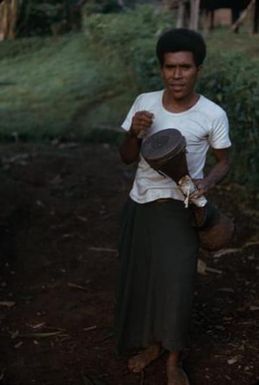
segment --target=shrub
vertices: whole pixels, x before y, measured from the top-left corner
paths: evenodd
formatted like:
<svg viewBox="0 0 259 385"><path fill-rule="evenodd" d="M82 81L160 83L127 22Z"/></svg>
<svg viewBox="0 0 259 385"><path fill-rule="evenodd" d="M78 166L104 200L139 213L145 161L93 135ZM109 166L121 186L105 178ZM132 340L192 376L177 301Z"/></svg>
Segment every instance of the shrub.
<svg viewBox="0 0 259 385"><path fill-rule="evenodd" d="M24 0L20 6L19 16L17 24L17 36L24 36L47 35L51 33L51 25L56 22L59 22L64 19L65 5L63 0L47 0L43 1L39 0Z"/></svg>
<svg viewBox="0 0 259 385"><path fill-rule="evenodd" d="M222 106L227 112L230 123L230 129L233 146L233 166L232 177L237 181L241 183L247 183L250 185L259 185L259 174L258 170L259 160L258 150L259 142L259 110L258 112L259 97L258 62L248 61L243 55L239 54L228 53L224 55L212 54L209 58L205 72L201 78L199 88L201 92Z"/></svg>

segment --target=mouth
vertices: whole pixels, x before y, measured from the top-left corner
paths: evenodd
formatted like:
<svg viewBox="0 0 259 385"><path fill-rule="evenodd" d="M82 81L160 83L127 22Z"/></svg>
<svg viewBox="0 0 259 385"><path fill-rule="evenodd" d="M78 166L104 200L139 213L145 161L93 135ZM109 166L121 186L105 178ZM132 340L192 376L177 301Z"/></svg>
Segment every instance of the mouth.
<svg viewBox="0 0 259 385"><path fill-rule="evenodd" d="M173 88L180 88L178 89L183 88L184 88L184 84L178 84L172 83L168 85Z"/></svg>
<svg viewBox="0 0 259 385"><path fill-rule="evenodd" d="M183 90L184 89L184 85L180 84L169 84L169 87L174 91L179 92Z"/></svg>

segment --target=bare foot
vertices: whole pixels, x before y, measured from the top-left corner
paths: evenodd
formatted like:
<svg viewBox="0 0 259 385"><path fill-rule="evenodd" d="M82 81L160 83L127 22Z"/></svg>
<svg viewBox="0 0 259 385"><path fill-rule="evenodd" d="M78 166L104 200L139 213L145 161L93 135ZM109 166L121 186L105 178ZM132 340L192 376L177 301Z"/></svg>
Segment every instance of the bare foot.
<svg viewBox="0 0 259 385"><path fill-rule="evenodd" d="M144 350L135 356L129 359L128 364L128 369L134 373L140 373L147 366L153 361L159 357L160 353L160 345L158 344L154 344Z"/></svg>
<svg viewBox="0 0 259 385"><path fill-rule="evenodd" d="M188 378L186 374L183 369L179 366L173 365L172 366L167 364L167 369L168 385L190 385Z"/></svg>

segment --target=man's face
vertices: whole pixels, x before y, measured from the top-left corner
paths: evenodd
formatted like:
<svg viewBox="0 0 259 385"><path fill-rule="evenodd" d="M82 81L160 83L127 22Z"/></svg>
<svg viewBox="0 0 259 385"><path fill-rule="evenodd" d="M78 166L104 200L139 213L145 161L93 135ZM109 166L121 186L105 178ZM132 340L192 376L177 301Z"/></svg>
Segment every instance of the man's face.
<svg viewBox="0 0 259 385"><path fill-rule="evenodd" d="M166 89L172 97L173 99L177 100L182 101L186 100L193 95L195 86L201 67L196 65L193 56L192 52L186 51L180 51L178 52L169 52L164 55L164 62L161 68L161 75Z"/></svg>

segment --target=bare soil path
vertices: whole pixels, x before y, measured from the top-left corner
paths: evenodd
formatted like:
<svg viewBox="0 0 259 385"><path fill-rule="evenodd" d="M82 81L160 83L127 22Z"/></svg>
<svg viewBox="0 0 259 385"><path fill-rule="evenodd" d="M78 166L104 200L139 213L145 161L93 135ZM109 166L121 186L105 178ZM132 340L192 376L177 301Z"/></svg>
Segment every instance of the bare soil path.
<svg viewBox="0 0 259 385"><path fill-rule="evenodd" d="M0 384L11 385L139 385L165 385L165 355L148 368L142 376L127 373L126 358L120 358L116 355L113 331L114 292L118 262L116 244L120 210L127 195L133 170L124 167L119 160L116 149L106 144L92 145L55 144L49 145L23 144L18 143L0 146L0 302ZM193 385L256 385L259 380L258 354L259 350L259 306L258 289L259 263L258 214L243 204L240 190L228 184L215 191L214 199L223 209L235 217L237 225L237 236L230 249L217 254L201 254L201 259L217 272L208 271L206 275L199 274L197 280L190 350L186 352L186 369Z"/></svg>

